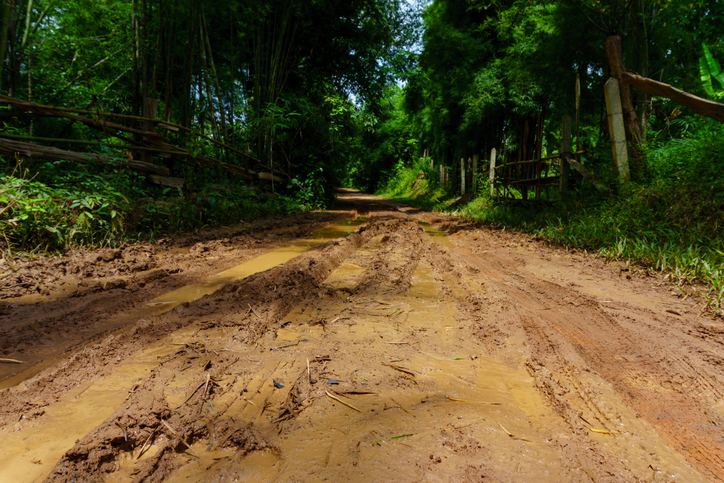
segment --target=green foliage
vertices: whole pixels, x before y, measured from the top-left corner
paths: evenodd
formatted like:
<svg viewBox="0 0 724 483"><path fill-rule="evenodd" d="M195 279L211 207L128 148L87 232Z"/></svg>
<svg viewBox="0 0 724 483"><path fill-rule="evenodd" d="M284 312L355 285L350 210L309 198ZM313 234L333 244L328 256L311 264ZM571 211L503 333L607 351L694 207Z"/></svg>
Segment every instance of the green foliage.
<svg viewBox="0 0 724 483"><path fill-rule="evenodd" d="M418 140L412 136L412 128L408 119L401 108L403 100L401 88L395 86L387 89L386 98L375 104L367 104L353 114L354 128L350 152L342 179L345 185L369 191L379 189L389 180L396 176L398 165L411 165L419 148Z"/></svg>
<svg viewBox="0 0 724 483"><path fill-rule="evenodd" d="M389 179L383 187L376 192L377 195L396 200L413 204L426 209L435 209L448 194L439 185L438 175L430 167L429 158L417 158L415 162L408 166L401 162L395 167L395 176Z"/></svg>
<svg viewBox="0 0 724 483"><path fill-rule="evenodd" d="M702 84L705 91L710 97L718 99L724 97L724 74L721 70L720 64L717 61L712 55L707 45L702 43L704 54L699 60L700 72ZM712 83L712 79L716 79L720 86L721 87L715 89Z"/></svg>
<svg viewBox="0 0 724 483"><path fill-rule="evenodd" d="M6 246L23 249L55 250L63 250L74 244L87 243L110 243L124 232L123 213L129 205L123 202L123 196L115 192L101 192L90 194L81 190L73 189L55 188L40 182L4 175L0 180L0 227Z"/></svg>
<svg viewBox="0 0 724 483"><path fill-rule="evenodd" d="M300 211L305 208L300 201L284 196L270 198L242 184L208 184L186 195L173 188L146 188L144 179L119 170L95 172L75 171L67 167L67 162L45 164L33 180L25 179L11 175L0 177L0 231L3 235L0 246L17 250L34 251L38 250L59 251L78 245L115 245L128 238L153 237L161 233L193 230L202 227L235 223L264 216Z"/></svg>

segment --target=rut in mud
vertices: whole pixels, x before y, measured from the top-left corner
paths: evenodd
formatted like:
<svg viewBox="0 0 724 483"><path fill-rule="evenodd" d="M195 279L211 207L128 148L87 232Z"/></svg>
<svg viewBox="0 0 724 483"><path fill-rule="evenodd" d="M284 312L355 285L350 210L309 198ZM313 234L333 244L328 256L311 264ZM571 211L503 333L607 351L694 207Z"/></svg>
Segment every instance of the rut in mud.
<svg viewBox="0 0 724 483"><path fill-rule="evenodd" d="M165 272L157 279L175 282L146 291L135 281L126 281L127 302L105 315L92 289L76 293L99 322L57 308L72 305L68 296L30 306L8 303L3 310L4 355L54 361L30 378L0 392L0 481L381 481L711 481L724 480L723 410L724 333L719 322L698 317L695 304L675 296L659 281L594 258L548 248L526 237L493 231L454 219L397 208L392 204L348 191L340 195L350 210L307 221L277 242L264 241L257 252L249 253L250 231L226 238L227 251L204 250L205 257L220 256L219 275L201 281L183 264L176 273ZM89 333L45 352L33 352L32 343L44 334L58 339L73 318L83 319ZM310 228L346 217L351 220L326 230L335 240L307 238ZM90 344L87 340L103 332L110 335ZM31 313L48 313L34 323ZM132 280L154 273L152 268Z"/></svg>

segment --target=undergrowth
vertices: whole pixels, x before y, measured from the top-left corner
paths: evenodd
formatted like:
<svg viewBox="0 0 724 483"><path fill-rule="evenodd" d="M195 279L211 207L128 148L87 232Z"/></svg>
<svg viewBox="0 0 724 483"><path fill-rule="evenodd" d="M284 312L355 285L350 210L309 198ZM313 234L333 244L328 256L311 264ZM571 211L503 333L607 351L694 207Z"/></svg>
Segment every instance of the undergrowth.
<svg viewBox="0 0 724 483"><path fill-rule="evenodd" d="M0 178L0 249L30 253L43 251L58 252L80 245L113 246L130 239L152 239L162 234L193 230L208 226L216 226L278 214L302 211L306 208L302 200L281 196L270 197L243 184L220 183L204 185L185 192L175 188L164 188L148 184L143 177L126 170L110 170L96 169L80 170L69 162L45 163L30 176L28 170L15 170Z"/></svg>
<svg viewBox="0 0 724 483"><path fill-rule="evenodd" d="M550 205L532 206L508 205L492 201L484 185L477 197L466 204L453 208L448 207L455 197L440 190L435 173L418 163L403 170L377 194L423 208L444 211L475 221L537 235L562 246L596 252L612 260L626 260L638 262L649 271L662 272L683 290L686 285L701 283L705 284L706 306L715 314L721 314L724 303L724 178L721 173L724 168L724 127L710 126L695 136L652 145L647 150L647 175L644 181L623 186L608 195L582 189L572 193L567 200Z"/></svg>

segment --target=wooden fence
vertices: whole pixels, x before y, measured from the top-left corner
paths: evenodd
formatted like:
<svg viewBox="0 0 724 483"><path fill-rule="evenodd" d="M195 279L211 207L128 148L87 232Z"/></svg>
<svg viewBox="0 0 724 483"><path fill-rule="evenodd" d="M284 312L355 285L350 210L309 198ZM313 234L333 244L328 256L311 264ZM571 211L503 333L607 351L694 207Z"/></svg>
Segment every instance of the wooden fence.
<svg viewBox="0 0 724 483"><path fill-rule="evenodd" d="M183 179L171 177L170 168L154 163L154 157L194 160L204 164L251 180L260 179L281 182L288 178L287 174L277 169L271 169L252 156L222 142L197 133L186 127L155 118L155 103L153 99L145 99L144 110L148 117L135 116L41 105L0 94L0 103L12 107L10 111L0 112L0 117L54 117L81 123L89 127L103 132L104 136L119 139L123 143L13 135L0 132L0 155L15 156L51 160L70 160L75 162L108 164L135 170L149 175L149 179L156 184L177 187L183 186ZM180 148L169 142L163 134L158 133L157 129L176 132L180 131L201 138L222 148L227 152L238 154L246 160L246 166L237 165ZM43 145L44 144L61 143L67 145L80 145L101 146L122 152L119 156L108 156L85 152L71 151ZM108 120L113 118L123 121L141 123L142 130Z"/></svg>

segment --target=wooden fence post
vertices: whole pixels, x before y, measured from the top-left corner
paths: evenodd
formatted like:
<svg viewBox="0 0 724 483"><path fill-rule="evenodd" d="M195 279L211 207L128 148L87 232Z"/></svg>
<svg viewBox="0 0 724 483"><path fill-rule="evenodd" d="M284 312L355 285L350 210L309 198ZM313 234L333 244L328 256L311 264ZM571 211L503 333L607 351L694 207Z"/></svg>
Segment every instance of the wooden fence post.
<svg viewBox="0 0 724 483"><path fill-rule="evenodd" d="M478 164L479 156L480 155L476 154L473 156L472 179L472 193L475 194L477 193L477 186L478 178L477 180L478 172Z"/></svg>
<svg viewBox="0 0 724 483"><path fill-rule="evenodd" d="M491 200L495 195L495 178L496 156L496 149L492 147L490 158L490 170L489 174L490 188L490 194Z"/></svg>
<svg viewBox="0 0 724 483"><path fill-rule="evenodd" d="M570 115L565 115L562 120L562 136L560 152L560 168L559 191L559 199L563 198L569 187L569 183L570 165L568 160L571 155L572 147L572 121Z"/></svg>
<svg viewBox="0 0 724 483"><path fill-rule="evenodd" d="M461 170L461 196L465 196L465 162L464 158L461 158L460 164Z"/></svg>
<svg viewBox="0 0 724 483"><path fill-rule="evenodd" d="M618 170L619 180L622 184L630 180L630 176L629 159L623 113L619 88L619 82L614 78L610 78L605 84L605 98L608 116L608 123L611 136L613 156L614 161Z"/></svg>
<svg viewBox="0 0 724 483"><path fill-rule="evenodd" d="M152 119L156 119L157 114L158 100L151 98L144 98L143 105L143 117ZM145 151L143 154L143 161L153 164L154 156L153 152L149 151ZM155 132L155 123L148 121L144 121L144 130L150 132ZM144 136L144 141L148 143L154 141Z"/></svg>

